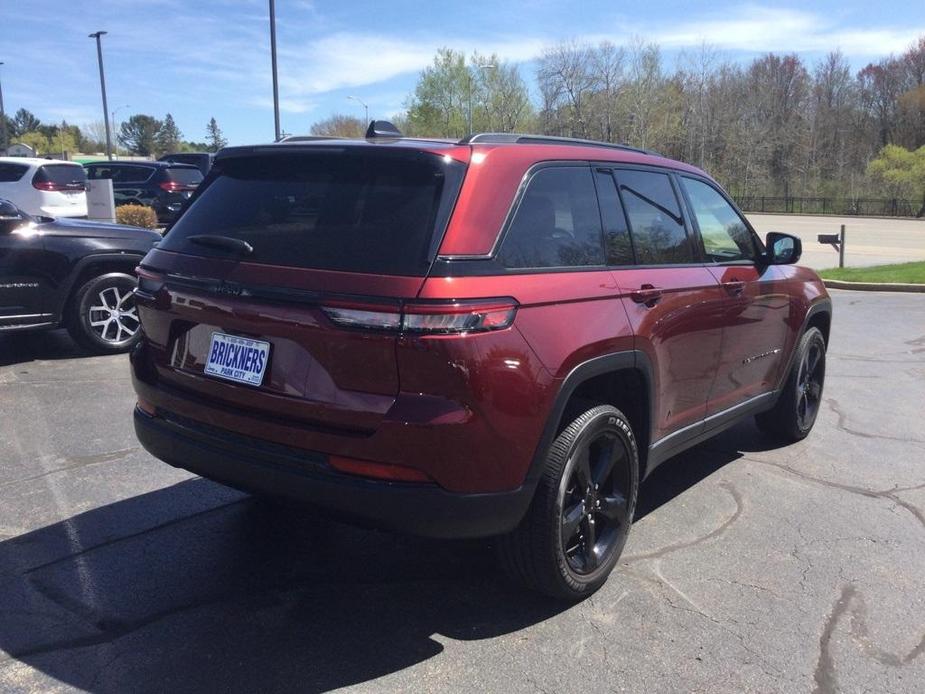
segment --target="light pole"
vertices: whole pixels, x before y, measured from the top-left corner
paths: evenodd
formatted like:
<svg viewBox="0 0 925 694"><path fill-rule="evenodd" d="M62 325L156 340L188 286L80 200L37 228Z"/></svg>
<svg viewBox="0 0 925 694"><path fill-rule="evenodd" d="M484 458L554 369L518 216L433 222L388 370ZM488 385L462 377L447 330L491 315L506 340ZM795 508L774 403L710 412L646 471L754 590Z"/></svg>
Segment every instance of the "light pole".
<svg viewBox="0 0 925 694"><path fill-rule="evenodd" d="M120 110L127 108L130 108L130 105L123 105L114 109L111 114L111 120L113 131L117 127L118 123L116 119L116 113ZM116 154L118 157L118 145L116 145Z"/></svg>
<svg viewBox="0 0 925 694"><path fill-rule="evenodd" d="M467 69L468 100L467 117L467 134L472 134L472 71ZM497 67L495 64L479 64L475 65L476 70L493 69Z"/></svg>
<svg viewBox="0 0 925 694"><path fill-rule="evenodd" d="M101 47L101 36L108 33L105 31L99 31L87 36L96 39L102 97L104 118L106 133L106 151L108 160L112 160L112 146L110 125L106 93L103 62Z"/></svg>
<svg viewBox="0 0 925 694"><path fill-rule="evenodd" d="M4 156L9 145L8 138L8 132L2 94L2 84L0 84L0 130L2 130L2 141L0 141L0 149L2 149ZM4 65L4 63L0 61L0 66Z"/></svg>
<svg viewBox="0 0 925 694"><path fill-rule="evenodd" d="M369 108L367 104L356 96L348 96L347 98L356 102L363 106L365 110L365 119L364 128L368 126L370 122L369 117Z"/></svg>
<svg viewBox="0 0 925 694"><path fill-rule="evenodd" d="M271 41L271 56L274 110L275 140L279 141L281 138L278 83L277 60L276 37L275 6L275 0L269 0L270 37Z"/></svg>

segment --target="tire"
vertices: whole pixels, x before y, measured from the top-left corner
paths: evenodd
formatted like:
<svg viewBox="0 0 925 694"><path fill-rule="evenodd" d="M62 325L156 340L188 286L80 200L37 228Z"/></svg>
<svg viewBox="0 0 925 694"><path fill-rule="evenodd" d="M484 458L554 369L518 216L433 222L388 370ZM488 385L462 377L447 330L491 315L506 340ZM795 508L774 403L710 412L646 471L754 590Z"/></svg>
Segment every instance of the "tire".
<svg viewBox="0 0 925 694"><path fill-rule="evenodd" d="M498 540L497 549L501 566L512 579L530 588L556 598L575 601L590 595L603 585L618 560L627 539L638 493L638 452L635 438L627 418L614 407L603 405L588 409L571 421L552 443L531 505L518 527Z"/></svg>
<svg viewBox="0 0 925 694"><path fill-rule="evenodd" d="M824 384L826 343L821 331L814 327L807 330L801 338L793 362L782 391L772 410L758 414L755 418L758 428L764 433L787 442L796 442L806 438L813 426L818 413Z"/></svg>
<svg viewBox="0 0 925 694"><path fill-rule="evenodd" d="M108 273L91 279L77 291L69 307L66 323L69 333L78 344L95 354L112 354L127 351L136 344L142 333L135 305L133 291L137 283L132 276L122 273Z"/></svg>

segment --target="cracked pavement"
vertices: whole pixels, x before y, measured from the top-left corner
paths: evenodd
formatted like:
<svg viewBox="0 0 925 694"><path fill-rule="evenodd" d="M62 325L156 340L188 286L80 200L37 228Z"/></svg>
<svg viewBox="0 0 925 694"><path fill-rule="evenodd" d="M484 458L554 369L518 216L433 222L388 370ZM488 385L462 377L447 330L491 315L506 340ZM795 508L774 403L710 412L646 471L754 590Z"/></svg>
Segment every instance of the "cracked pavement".
<svg viewBox="0 0 925 694"><path fill-rule="evenodd" d="M521 592L498 576L489 542L435 542L345 526L297 509L277 509L153 460L135 442L130 416L133 401L125 357L84 357L63 333L0 337L0 691L323 691L343 687L356 691L921 692L925 676L925 301L917 295L833 292L835 313L823 406L813 434L801 444L778 448L747 422L662 465L641 488L637 518L621 563L602 591L572 607Z"/></svg>

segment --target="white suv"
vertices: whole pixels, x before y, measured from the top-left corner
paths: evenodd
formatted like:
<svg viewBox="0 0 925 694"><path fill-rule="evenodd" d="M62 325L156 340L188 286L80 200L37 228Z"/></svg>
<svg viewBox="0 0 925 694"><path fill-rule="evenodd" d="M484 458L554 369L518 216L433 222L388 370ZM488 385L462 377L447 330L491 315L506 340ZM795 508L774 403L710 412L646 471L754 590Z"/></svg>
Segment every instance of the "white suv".
<svg viewBox="0 0 925 694"><path fill-rule="evenodd" d="M31 215L43 217L87 217L86 173L83 167L76 163L58 160L34 158L0 157L0 198L8 199L21 209Z"/></svg>

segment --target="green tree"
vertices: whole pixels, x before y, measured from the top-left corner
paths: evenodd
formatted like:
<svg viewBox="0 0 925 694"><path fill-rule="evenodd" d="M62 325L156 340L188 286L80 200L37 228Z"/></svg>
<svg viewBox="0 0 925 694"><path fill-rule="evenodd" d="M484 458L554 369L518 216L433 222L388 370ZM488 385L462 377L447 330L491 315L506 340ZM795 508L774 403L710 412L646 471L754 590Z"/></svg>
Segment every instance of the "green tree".
<svg viewBox="0 0 925 694"><path fill-rule="evenodd" d="M915 150L909 150L896 145L887 145L881 149L877 158L871 161L867 169L868 174L873 178L883 183L892 195L906 197L922 195L922 205L917 214L918 217L925 216L925 145Z"/></svg>
<svg viewBox="0 0 925 694"><path fill-rule="evenodd" d="M21 143L29 146L34 150L37 155L47 154L50 150L49 140L44 134L38 131L31 131L17 136L11 140L14 143Z"/></svg>
<svg viewBox="0 0 925 694"><path fill-rule="evenodd" d="M216 152L223 148L227 145L227 140L224 136L214 117L212 117L207 125L207 151Z"/></svg>
<svg viewBox="0 0 925 694"><path fill-rule="evenodd" d="M148 115L136 114L121 124L118 140L133 154L141 156L151 156L156 149L157 137L162 125L160 121Z"/></svg>
<svg viewBox="0 0 925 694"><path fill-rule="evenodd" d="M167 113L163 122L157 134L156 141L156 149L160 154L164 154L178 151L182 140L182 134L175 122L171 114Z"/></svg>
<svg viewBox="0 0 925 694"><path fill-rule="evenodd" d="M408 121L411 131L417 135L461 137L467 129L467 115L466 110L470 75L467 70L464 53L441 47L435 57L434 62L421 73L408 107Z"/></svg>
<svg viewBox="0 0 925 694"><path fill-rule="evenodd" d="M16 136L21 136L27 133L38 131L41 125L40 121L31 112L21 107L15 114L13 118L14 130L11 135Z"/></svg>

